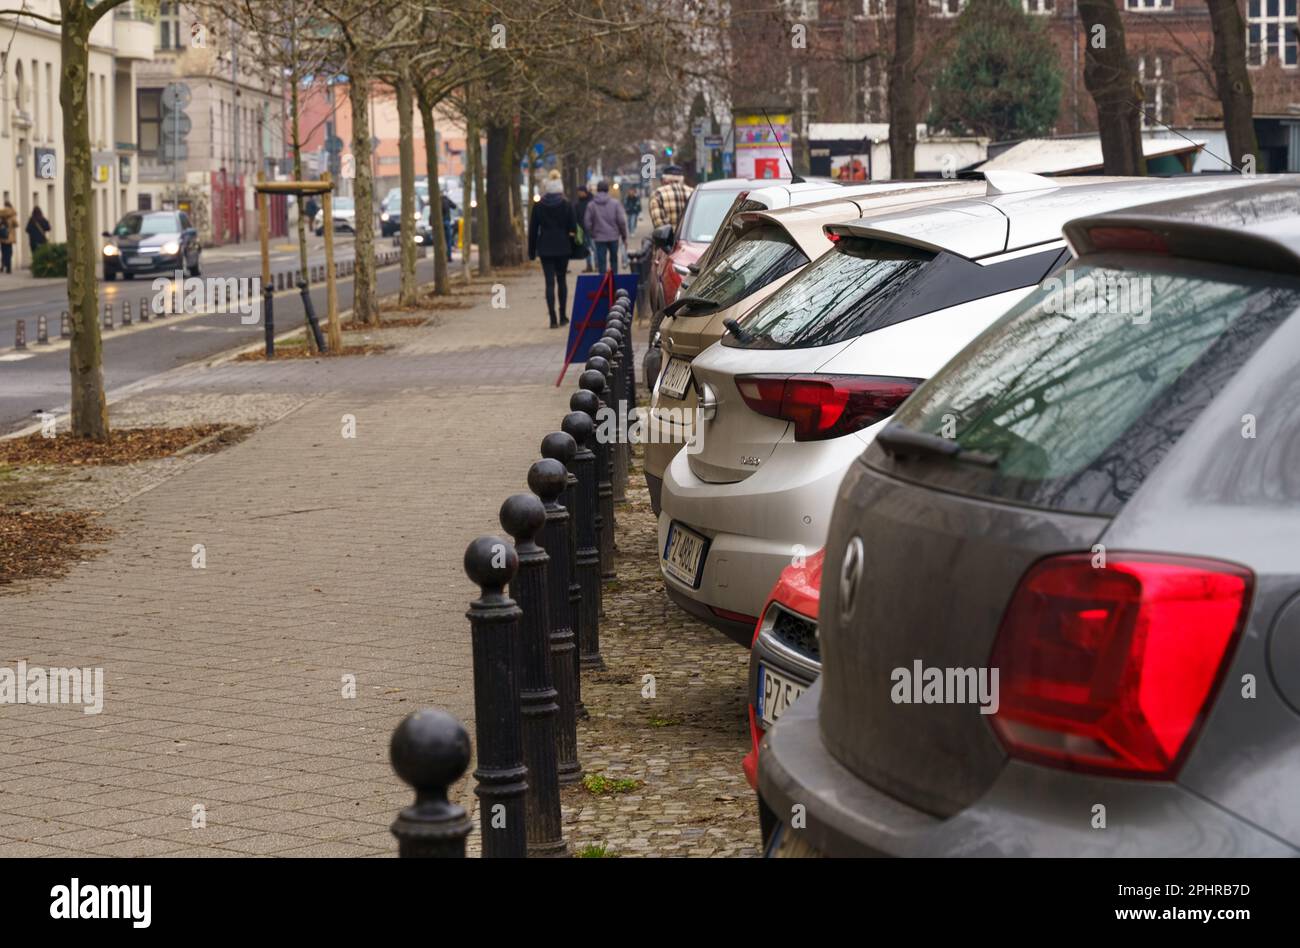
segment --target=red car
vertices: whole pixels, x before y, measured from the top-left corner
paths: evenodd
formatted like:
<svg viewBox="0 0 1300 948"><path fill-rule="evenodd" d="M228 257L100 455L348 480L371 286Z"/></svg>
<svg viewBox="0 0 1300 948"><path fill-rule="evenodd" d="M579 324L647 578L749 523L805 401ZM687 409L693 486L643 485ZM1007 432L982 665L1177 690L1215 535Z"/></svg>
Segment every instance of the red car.
<svg viewBox="0 0 1300 948"><path fill-rule="evenodd" d="M658 312L675 300L685 278L691 275L690 267L698 261L725 220L728 212L738 195L754 187L756 183L745 179L725 179L701 183L692 192L677 228L662 226L653 232L654 249L650 293L652 312Z"/></svg>
<svg viewBox="0 0 1300 948"><path fill-rule="evenodd" d="M751 649L748 714L752 748L743 761L744 772L750 785L757 790L757 766L759 746L768 727L810 686L820 673L820 650L817 631L824 550L819 551L784 569L757 624Z"/></svg>

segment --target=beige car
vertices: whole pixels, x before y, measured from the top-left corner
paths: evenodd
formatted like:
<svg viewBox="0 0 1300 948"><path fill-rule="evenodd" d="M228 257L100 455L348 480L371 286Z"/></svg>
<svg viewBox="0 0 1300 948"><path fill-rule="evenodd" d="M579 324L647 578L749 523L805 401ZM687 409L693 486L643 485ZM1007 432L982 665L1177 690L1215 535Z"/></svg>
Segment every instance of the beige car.
<svg viewBox="0 0 1300 948"><path fill-rule="evenodd" d="M737 231L721 254L717 254L677 300L667 308L658 334L662 352L661 369L652 394L644 470L654 512L659 513L664 471L685 442L698 403L691 377L691 361L725 334L727 322L743 315L782 286L811 261L831 248L823 226L984 192L984 182L886 182L846 189L844 196L805 205L766 211L743 211L733 216L727 225Z"/></svg>

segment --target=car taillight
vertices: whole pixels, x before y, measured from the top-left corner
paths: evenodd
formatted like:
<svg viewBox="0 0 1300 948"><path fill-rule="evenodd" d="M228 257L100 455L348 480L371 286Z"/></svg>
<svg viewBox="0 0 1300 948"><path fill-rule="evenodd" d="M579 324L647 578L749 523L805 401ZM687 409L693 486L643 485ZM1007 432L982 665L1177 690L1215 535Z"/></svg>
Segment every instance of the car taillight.
<svg viewBox="0 0 1300 948"><path fill-rule="evenodd" d="M794 422L796 441L820 440L838 437L869 426L891 415L920 383L920 379L848 375L810 375L784 376L753 375L736 377L736 385L747 405L759 414Z"/></svg>
<svg viewBox="0 0 1300 948"><path fill-rule="evenodd" d="M991 721L1010 755L1072 769L1170 780L1176 773L1213 698L1244 621L1253 583L1252 572L1236 565L1194 558L1111 552L1105 567L1094 567L1092 554L1052 556L1033 565L1021 580L1004 615L990 662L999 672L999 708Z"/></svg>

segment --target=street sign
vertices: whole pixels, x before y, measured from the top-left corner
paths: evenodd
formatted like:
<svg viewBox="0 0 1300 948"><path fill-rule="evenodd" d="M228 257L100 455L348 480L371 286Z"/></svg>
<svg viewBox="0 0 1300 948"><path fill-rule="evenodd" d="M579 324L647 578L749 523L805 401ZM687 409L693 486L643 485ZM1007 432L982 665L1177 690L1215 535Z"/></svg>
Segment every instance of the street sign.
<svg viewBox="0 0 1300 948"><path fill-rule="evenodd" d="M328 137L325 145L325 149L328 153L335 154L342 152L344 144L341 138L336 135L332 135Z"/></svg>
<svg viewBox="0 0 1300 948"><path fill-rule="evenodd" d="M703 141L706 148L713 149L720 149L723 145L723 136L719 135L710 135L704 137Z"/></svg>
<svg viewBox="0 0 1300 948"><path fill-rule="evenodd" d="M183 140L192 129L192 120L185 112L169 112L162 117L162 135L170 141L179 135Z"/></svg>
<svg viewBox="0 0 1300 948"><path fill-rule="evenodd" d="M173 112L183 111L191 102L192 94L187 85L180 83L170 83L164 88L161 98L162 104L165 110Z"/></svg>
<svg viewBox="0 0 1300 948"><path fill-rule="evenodd" d="M171 140L167 139L162 142L160 149L163 161L170 164L178 160L184 163L188 158L188 145L183 142L177 145Z"/></svg>

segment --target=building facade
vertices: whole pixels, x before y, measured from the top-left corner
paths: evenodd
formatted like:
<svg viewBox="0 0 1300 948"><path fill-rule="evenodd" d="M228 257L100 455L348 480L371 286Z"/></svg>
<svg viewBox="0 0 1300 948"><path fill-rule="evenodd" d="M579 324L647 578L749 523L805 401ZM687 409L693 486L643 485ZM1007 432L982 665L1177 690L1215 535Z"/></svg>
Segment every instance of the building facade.
<svg viewBox="0 0 1300 948"><path fill-rule="evenodd" d="M59 86L62 71L59 27L36 20L6 18L1 25L8 41L0 51L0 199L11 202L23 227L37 205L51 223L50 241L66 240L62 180L65 154ZM109 229L123 213L136 207L138 182L135 112L136 70L153 56L153 24L129 2L98 22L90 37L87 107L92 152L93 218L96 232ZM14 268L31 266L31 253L25 234L19 234L14 255ZM27 0L27 10L56 18L60 12L57 0Z"/></svg>

